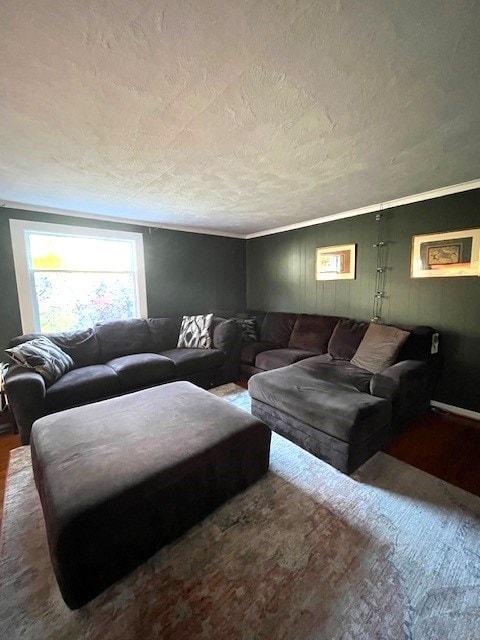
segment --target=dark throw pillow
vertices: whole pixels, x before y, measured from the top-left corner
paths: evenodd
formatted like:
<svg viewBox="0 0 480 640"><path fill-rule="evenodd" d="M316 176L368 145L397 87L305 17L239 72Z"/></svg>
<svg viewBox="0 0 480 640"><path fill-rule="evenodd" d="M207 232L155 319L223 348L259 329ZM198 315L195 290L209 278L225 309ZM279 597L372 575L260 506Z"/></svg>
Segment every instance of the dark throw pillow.
<svg viewBox="0 0 480 640"><path fill-rule="evenodd" d="M371 323L368 328L363 339L351 361L352 364L367 370L374 374L380 372L394 363L401 348L409 336L410 332L386 325L380 325L375 323Z"/></svg>
<svg viewBox="0 0 480 640"><path fill-rule="evenodd" d="M189 316L183 316L183 318L177 345L178 348L197 348L210 349L212 344L211 330L213 319L213 313L205 315Z"/></svg>
<svg viewBox="0 0 480 640"><path fill-rule="evenodd" d="M10 348L5 351L8 356L17 364L36 371L43 377L48 384L52 384L57 380L65 373L69 371L74 367L74 363L71 357L64 352L55 344L43 335L30 341L25 342L15 347Z"/></svg>
<svg viewBox="0 0 480 640"><path fill-rule="evenodd" d="M358 322L348 319L341 319L338 322L328 343L328 352L334 359L343 360L351 360L355 354L369 326L369 322Z"/></svg>

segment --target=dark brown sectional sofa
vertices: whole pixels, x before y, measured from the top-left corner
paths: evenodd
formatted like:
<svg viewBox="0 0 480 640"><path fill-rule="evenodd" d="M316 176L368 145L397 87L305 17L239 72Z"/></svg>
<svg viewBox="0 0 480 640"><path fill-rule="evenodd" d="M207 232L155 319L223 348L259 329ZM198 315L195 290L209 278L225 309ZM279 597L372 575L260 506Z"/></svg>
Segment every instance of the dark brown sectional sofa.
<svg viewBox="0 0 480 640"><path fill-rule="evenodd" d="M440 356L432 353L432 342L437 343L438 335L434 328L422 326L401 327L411 333L400 351L394 364L375 374L350 363L370 324L332 316L252 311L258 321L258 341L242 345L242 373L249 379L249 390L252 400L252 413L276 431L345 473L351 473L376 452L396 433L428 410L440 365Z"/></svg>
<svg viewBox="0 0 480 640"><path fill-rule="evenodd" d="M241 335L236 321L214 318L211 349L196 349L176 348L182 318L147 318L103 323L85 330L66 333L45 334L74 360L75 367L48 387L41 375L35 371L18 366L11 366L5 380L6 389L23 444L29 444L31 428L35 420L47 414L169 382L181 380L190 381L201 387L207 388L238 379L240 368ZM13 347L37 337L42 334L25 334L11 340L9 346Z"/></svg>

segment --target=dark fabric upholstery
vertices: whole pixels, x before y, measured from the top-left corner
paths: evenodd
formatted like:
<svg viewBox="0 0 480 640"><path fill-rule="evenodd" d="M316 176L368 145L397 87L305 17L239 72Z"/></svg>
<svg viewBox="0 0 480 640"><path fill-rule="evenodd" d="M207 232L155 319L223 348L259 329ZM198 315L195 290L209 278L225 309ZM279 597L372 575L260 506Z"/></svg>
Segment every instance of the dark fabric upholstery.
<svg viewBox="0 0 480 640"><path fill-rule="evenodd" d="M387 400L375 397L348 386L340 386L338 383L321 379L313 379L311 373L303 369L300 363L289 367L257 374L249 380L249 392L252 398L295 418L333 437L348 443L358 443L370 438L373 433L388 426L391 421L391 403Z"/></svg>
<svg viewBox="0 0 480 640"><path fill-rule="evenodd" d="M382 429L373 433L371 437L361 442L355 443L346 443L305 423L300 420L257 400L252 399L252 414L264 422L273 430L342 472L350 475L361 465L385 445L391 436L390 428Z"/></svg>
<svg viewBox="0 0 480 640"><path fill-rule="evenodd" d="M155 352L159 352L169 349L174 349L178 342L179 334L182 321L182 317L176 317L172 318L148 318L147 323L151 338L153 342L153 349Z"/></svg>
<svg viewBox="0 0 480 640"><path fill-rule="evenodd" d="M154 351L153 343L146 320L142 319L129 320L109 322L95 325L95 330L100 349L101 361L104 363L120 356Z"/></svg>
<svg viewBox="0 0 480 640"><path fill-rule="evenodd" d="M242 346L241 355L241 362L247 364L254 365L258 354L264 351L271 350L276 348L274 344L270 343L262 342L257 342L253 343L247 343Z"/></svg>
<svg viewBox="0 0 480 640"><path fill-rule="evenodd" d="M43 415L45 410L46 386L45 381L39 373L19 366L11 366L5 381L5 387L9 402L15 416L16 423L18 428L22 444L25 445L29 443L31 429L33 422Z"/></svg>
<svg viewBox="0 0 480 640"><path fill-rule="evenodd" d="M179 348L177 349L163 351L161 354L175 363L175 376L179 377L219 367L225 362L225 353L217 349L200 349Z"/></svg>
<svg viewBox="0 0 480 640"><path fill-rule="evenodd" d="M320 354L326 353L329 340L338 321L338 317L334 316L329 316L301 314L296 320L288 345L291 348L302 349L315 352Z"/></svg>
<svg viewBox="0 0 480 640"><path fill-rule="evenodd" d="M431 327L427 326L399 326L400 329L410 332L408 339L402 347L398 355L397 361L428 359L431 355L432 340L433 336L437 331Z"/></svg>
<svg viewBox="0 0 480 640"><path fill-rule="evenodd" d="M123 390L120 379L110 366L102 364L75 369L67 373L47 389L45 404L48 411L59 411L71 407L87 403L118 394Z"/></svg>
<svg viewBox="0 0 480 640"><path fill-rule="evenodd" d="M322 380L339 386L345 389L369 393L370 385L373 374L366 370L359 368L347 361L340 360L336 360L327 354L310 358L297 363L296 367L311 376L312 380Z"/></svg>
<svg viewBox="0 0 480 640"><path fill-rule="evenodd" d="M392 402L393 411L392 424L397 431L408 424L428 410L434 387L439 373L441 361L439 356L425 361L414 360L400 361L380 373L373 375L370 384L370 393L375 396L386 398Z"/></svg>
<svg viewBox="0 0 480 640"><path fill-rule="evenodd" d="M355 354L369 326L369 322L358 322L348 319L340 319L334 329L328 344L327 352L335 359L346 360L350 361Z"/></svg>
<svg viewBox="0 0 480 640"><path fill-rule="evenodd" d="M240 328L235 319L230 319L226 320L220 319L220 322L216 322L214 317L213 340L213 344L214 348L221 350L227 355L229 355L236 338L240 331Z"/></svg>
<svg viewBox="0 0 480 640"><path fill-rule="evenodd" d="M175 377L175 366L172 360L161 355L149 353L143 353L124 356L111 360L106 363L118 375L123 389L130 390L156 384Z"/></svg>
<svg viewBox="0 0 480 640"><path fill-rule="evenodd" d="M287 313L269 312L264 317L261 329L261 342L271 343L277 346L287 346L298 314Z"/></svg>
<svg viewBox="0 0 480 640"><path fill-rule="evenodd" d="M96 364L100 362L100 350L96 334L93 328L89 329L69 332L49 333L35 333L18 336L10 341L9 346L12 347L44 335L71 357L76 367L83 367L92 364Z"/></svg>
<svg viewBox="0 0 480 640"><path fill-rule="evenodd" d="M274 369L292 364L304 359L317 355L315 352L289 348L281 348L262 352L256 357L255 366L263 370L269 370Z"/></svg>
<svg viewBox="0 0 480 640"><path fill-rule="evenodd" d="M261 421L221 399L181 381L45 417L35 424L32 433L32 465L43 509L51 559L62 595L70 608L78 608L143 562L161 547L178 537L226 500L249 486L268 470L271 432Z"/></svg>

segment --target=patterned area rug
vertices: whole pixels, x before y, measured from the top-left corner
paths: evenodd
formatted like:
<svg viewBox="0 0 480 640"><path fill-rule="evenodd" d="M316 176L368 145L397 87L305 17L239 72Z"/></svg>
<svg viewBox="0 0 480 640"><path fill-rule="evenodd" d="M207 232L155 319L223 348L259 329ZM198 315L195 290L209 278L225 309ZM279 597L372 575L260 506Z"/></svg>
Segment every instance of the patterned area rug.
<svg viewBox="0 0 480 640"><path fill-rule="evenodd" d="M10 640L131 640L135 639L216 640L478 640L480 612L480 499L384 454L378 453L350 479L281 437L273 434L270 472L263 479L209 516L206 520L79 611L72 612L63 604L50 566L41 511L33 480L27 446L12 451L7 487L2 541L0 637ZM243 408L249 409L248 394L234 385L226 385L215 392Z"/></svg>

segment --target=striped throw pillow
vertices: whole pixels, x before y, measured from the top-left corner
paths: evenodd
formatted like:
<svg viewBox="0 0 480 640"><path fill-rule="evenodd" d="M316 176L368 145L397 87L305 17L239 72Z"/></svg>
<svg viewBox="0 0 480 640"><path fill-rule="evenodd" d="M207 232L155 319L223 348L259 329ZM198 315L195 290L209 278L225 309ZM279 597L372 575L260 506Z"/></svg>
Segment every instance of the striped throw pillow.
<svg viewBox="0 0 480 640"><path fill-rule="evenodd" d="M27 368L34 370L42 376L48 384L52 384L64 374L74 367L74 363L71 357L45 336L41 336L32 340L23 343L13 348L6 349L5 352L15 363Z"/></svg>
<svg viewBox="0 0 480 640"><path fill-rule="evenodd" d="M189 316L183 316L182 324L180 330L177 348L197 348L210 349L212 344L211 329L213 318L213 313L205 315Z"/></svg>

